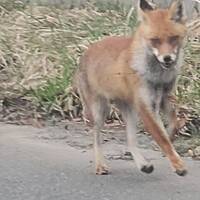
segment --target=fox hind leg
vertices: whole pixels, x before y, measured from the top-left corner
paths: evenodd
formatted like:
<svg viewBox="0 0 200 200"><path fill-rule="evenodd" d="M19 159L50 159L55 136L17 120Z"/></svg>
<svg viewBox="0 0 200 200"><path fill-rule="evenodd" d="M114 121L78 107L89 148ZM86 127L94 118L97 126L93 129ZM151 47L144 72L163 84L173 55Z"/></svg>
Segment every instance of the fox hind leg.
<svg viewBox="0 0 200 200"><path fill-rule="evenodd" d="M106 99L102 97L97 97L95 98L94 98L92 103L91 106L92 113L94 121L93 127L94 143L94 148L95 162L95 166L96 174L99 175L105 175L109 173L109 169L105 162L104 156L103 155L101 146L102 142L102 137L101 130L103 127L105 119L109 110L108 104Z"/></svg>
<svg viewBox="0 0 200 200"><path fill-rule="evenodd" d="M175 137L178 133L179 129L176 109L172 103L170 102L169 97L167 99L166 97L164 101L163 99L162 105L162 109L167 121L168 125L167 130L169 134L170 140L173 141L175 140Z"/></svg>
<svg viewBox="0 0 200 200"><path fill-rule="evenodd" d="M110 173L109 172L108 168L105 162L101 147L102 139L101 130L104 124L104 122L106 115L109 110L108 106L107 101L105 98L101 97L96 97L94 93L90 90L90 87L87 80L87 76L82 72L78 72L76 78L76 83L80 97L83 109L83 115L84 119L87 123L89 125L92 127L92 131L94 136L94 148L95 164L96 174L101 175Z"/></svg>
<svg viewBox="0 0 200 200"><path fill-rule="evenodd" d="M82 115L84 120L88 125L92 126L94 121L93 119L92 112L90 107L91 101L91 93L89 85L86 78L85 77L83 73L82 75L81 71L77 76L76 80L76 84L77 88L80 98L83 110L82 111Z"/></svg>

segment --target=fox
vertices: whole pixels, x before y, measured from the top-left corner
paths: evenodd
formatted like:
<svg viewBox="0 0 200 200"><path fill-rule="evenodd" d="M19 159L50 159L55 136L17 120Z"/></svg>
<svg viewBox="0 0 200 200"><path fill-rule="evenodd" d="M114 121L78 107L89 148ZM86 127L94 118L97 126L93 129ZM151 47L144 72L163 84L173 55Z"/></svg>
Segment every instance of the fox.
<svg viewBox="0 0 200 200"><path fill-rule="evenodd" d="M89 120L93 132L94 142L95 171L97 175L104 175L110 173L110 169L105 160L102 150L102 137L101 130L103 127L106 117L109 112L111 103L114 103L121 113L126 126L126 135L128 148L134 159L137 167L140 171L148 174L153 172L155 166L144 157L137 146L136 134L138 121L141 120L145 129L152 137L169 160L173 170L180 176L185 176L187 173L187 169L182 159L173 146L169 136L175 129L176 114L175 109L170 102L170 98L175 88L177 77L181 69L181 65L183 58L183 49L184 39L187 32L184 5L181 0L175 0L166 8L156 8L146 0L139 0L138 5L138 14L139 24L132 36L109 36L90 45L80 58L80 64L75 74L74 81L82 103L84 117ZM160 116L161 110L166 117L169 123L168 131L165 127Z"/></svg>

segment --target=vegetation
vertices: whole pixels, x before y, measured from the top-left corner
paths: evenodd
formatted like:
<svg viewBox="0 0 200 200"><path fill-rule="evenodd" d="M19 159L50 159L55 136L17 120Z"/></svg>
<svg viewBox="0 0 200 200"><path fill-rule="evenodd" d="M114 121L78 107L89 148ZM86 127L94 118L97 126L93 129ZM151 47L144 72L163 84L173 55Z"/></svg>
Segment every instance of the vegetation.
<svg viewBox="0 0 200 200"><path fill-rule="evenodd" d="M1 80L0 91L1 99L20 96L33 102L40 106L47 113L52 113L55 111L64 117L67 113L73 109L74 103L73 94L71 93L70 86L74 69L78 66L79 57L89 44L100 39L105 36L112 35L126 35L132 33L137 23L135 12L132 10L128 10L120 6L100 4L86 4L84 8L65 9L58 7L30 6L19 1L9 1L9 3L0 3L0 30L0 82ZM183 72L180 76L176 93L180 104L184 104L193 112L198 115L200 114L200 44L198 38L196 42L191 36L185 48L185 58ZM77 103L79 101L75 98Z"/></svg>

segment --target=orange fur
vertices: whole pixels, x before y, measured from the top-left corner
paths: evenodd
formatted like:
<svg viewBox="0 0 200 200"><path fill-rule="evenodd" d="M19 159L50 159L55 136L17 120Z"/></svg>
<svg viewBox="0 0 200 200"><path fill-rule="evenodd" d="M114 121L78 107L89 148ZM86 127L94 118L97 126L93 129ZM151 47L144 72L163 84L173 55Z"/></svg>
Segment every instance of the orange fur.
<svg viewBox="0 0 200 200"><path fill-rule="evenodd" d="M103 157L100 151L100 139L99 132L104 120L104 116L107 111L109 102L115 100L124 111L127 121L127 126L131 127L129 120L130 114L129 110L130 108L137 112L147 130L149 131L171 162L172 165L179 175L184 175L186 171L183 162L180 157L176 152L169 139L164 128L156 119L156 115L152 112L148 98L147 88L144 79L138 71L141 67L134 68L140 60L140 52L142 52L141 44L145 43L152 47L151 38L159 38L159 44L155 46L160 54L165 54L174 51L175 45L171 45L168 41L170 36L178 36L176 43L177 45L181 44L185 35L186 29L184 23L177 23L171 20L172 14L174 14L174 4L171 8L163 10L161 9L150 11L142 10L142 16L143 20L133 37L113 36L104 39L91 45L81 58L80 62L80 66L76 74L76 84L82 100L85 115L92 123L94 128L95 142L94 142L96 166L96 174L102 174L107 173L108 169L103 160ZM147 165L143 166L144 160L134 146L133 154L138 161L138 166L147 173L151 173L152 167ZM131 138L130 134L127 138ZM134 142L128 142L131 144Z"/></svg>

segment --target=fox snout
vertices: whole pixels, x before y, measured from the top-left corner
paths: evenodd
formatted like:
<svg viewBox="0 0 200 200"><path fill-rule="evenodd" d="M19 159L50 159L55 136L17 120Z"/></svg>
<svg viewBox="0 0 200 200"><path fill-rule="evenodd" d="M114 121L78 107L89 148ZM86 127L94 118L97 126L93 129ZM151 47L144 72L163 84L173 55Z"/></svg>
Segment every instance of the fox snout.
<svg viewBox="0 0 200 200"><path fill-rule="evenodd" d="M160 54L158 50L159 49L153 48L153 54L155 55L157 59L160 63L163 68L168 69L172 67L172 65L173 67L177 59L177 51L171 52L173 53Z"/></svg>
<svg viewBox="0 0 200 200"><path fill-rule="evenodd" d="M176 60L176 56L177 58L176 54L173 53L171 54L162 55L158 56L158 59L161 64L164 68L168 68L172 67Z"/></svg>

